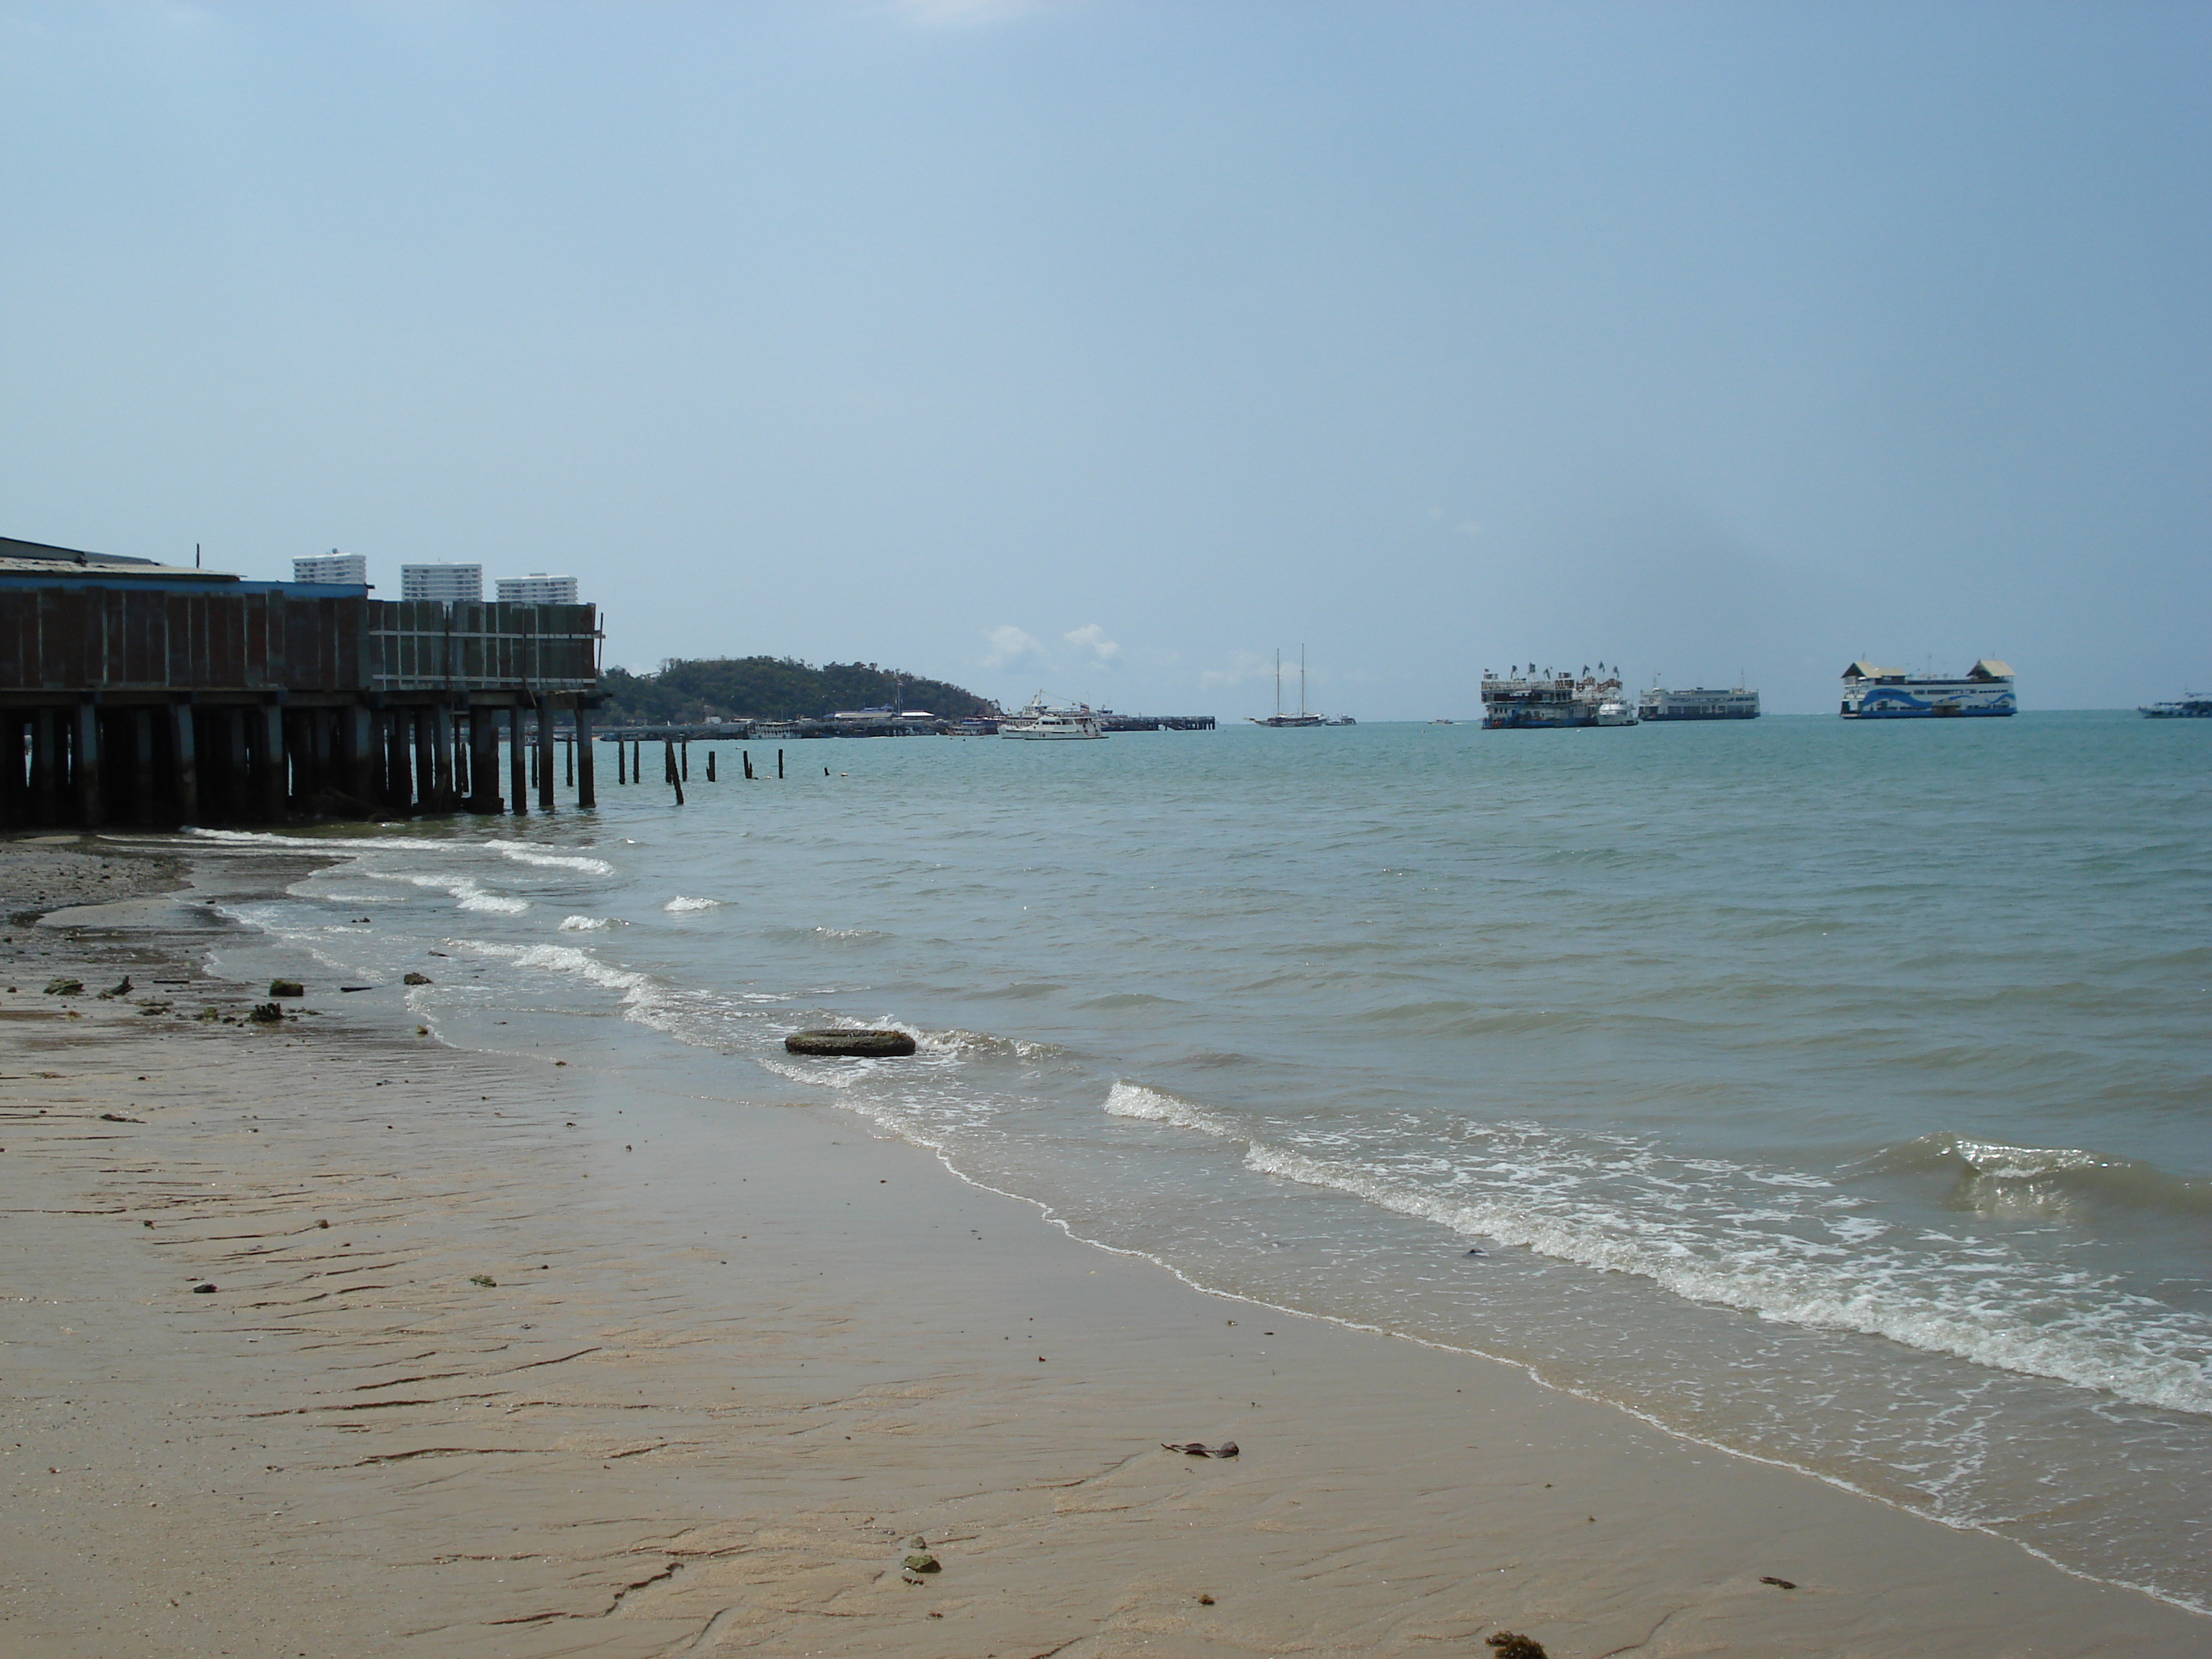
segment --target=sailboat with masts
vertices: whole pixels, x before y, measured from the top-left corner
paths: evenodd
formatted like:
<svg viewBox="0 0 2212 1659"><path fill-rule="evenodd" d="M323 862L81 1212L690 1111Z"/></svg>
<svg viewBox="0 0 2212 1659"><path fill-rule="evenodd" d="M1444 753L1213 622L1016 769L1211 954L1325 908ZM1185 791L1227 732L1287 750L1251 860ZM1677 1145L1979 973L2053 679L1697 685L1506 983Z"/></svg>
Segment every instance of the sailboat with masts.
<svg viewBox="0 0 2212 1659"><path fill-rule="evenodd" d="M1247 717L1250 722L1271 728L1316 727L1327 724L1322 714L1307 713L1305 703L1305 676L1304 647L1302 644L1300 652L1298 711L1294 714L1285 713L1282 707L1281 658L1279 649L1276 652L1274 714L1268 717Z"/></svg>

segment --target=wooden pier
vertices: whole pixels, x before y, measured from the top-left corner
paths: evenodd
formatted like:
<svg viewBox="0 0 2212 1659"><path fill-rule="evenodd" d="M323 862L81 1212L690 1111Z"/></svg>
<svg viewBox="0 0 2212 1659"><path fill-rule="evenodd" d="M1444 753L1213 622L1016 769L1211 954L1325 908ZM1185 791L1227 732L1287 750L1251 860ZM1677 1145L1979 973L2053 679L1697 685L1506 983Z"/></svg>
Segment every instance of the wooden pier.
<svg viewBox="0 0 2212 1659"><path fill-rule="evenodd" d="M385 817L466 811L485 813L556 809L556 712L574 724L571 769L577 806L595 805L590 716L599 701L596 607L372 600L360 586L264 582L0 538L0 827L271 823L296 816Z"/></svg>

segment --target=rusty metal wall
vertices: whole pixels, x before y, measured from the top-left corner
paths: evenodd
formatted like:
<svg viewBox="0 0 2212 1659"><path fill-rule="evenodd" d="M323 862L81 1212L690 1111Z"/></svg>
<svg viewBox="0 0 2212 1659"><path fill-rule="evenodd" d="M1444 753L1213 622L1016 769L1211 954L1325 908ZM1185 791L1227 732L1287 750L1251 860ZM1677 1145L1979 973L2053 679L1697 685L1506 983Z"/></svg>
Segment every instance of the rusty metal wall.
<svg viewBox="0 0 2212 1659"><path fill-rule="evenodd" d="M510 605L304 596L277 591L182 592L71 583L49 586L0 586L0 690L326 692L451 690L589 690L598 681L596 610L592 605Z"/></svg>
<svg viewBox="0 0 2212 1659"><path fill-rule="evenodd" d="M191 592L70 584L0 587L0 690L59 691L215 690L333 691L362 689L367 600L358 598L301 597L278 592Z"/></svg>

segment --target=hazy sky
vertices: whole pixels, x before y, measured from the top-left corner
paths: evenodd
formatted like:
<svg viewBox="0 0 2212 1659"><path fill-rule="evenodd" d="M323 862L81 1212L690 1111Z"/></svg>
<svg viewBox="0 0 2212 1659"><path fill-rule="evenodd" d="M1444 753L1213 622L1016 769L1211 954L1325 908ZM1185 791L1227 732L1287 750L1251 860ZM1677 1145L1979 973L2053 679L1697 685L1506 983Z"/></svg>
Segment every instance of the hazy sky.
<svg viewBox="0 0 2212 1659"><path fill-rule="evenodd" d="M610 662L760 653L881 661L1018 699L1037 688L1128 710L1265 713L1271 652L1308 647L1315 704L1371 719L1474 714L1484 667L1620 661L1636 682L1753 681L1776 710L1826 709L1850 656L1959 669L1982 653L2010 659L2028 708L2118 705L2212 684L2212 9L2202 4L1491 4L812 0L811 4L0 4L0 533L90 548L283 576L296 554L359 550L392 595L403 560L481 560L488 574L573 572L605 610Z"/></svg>

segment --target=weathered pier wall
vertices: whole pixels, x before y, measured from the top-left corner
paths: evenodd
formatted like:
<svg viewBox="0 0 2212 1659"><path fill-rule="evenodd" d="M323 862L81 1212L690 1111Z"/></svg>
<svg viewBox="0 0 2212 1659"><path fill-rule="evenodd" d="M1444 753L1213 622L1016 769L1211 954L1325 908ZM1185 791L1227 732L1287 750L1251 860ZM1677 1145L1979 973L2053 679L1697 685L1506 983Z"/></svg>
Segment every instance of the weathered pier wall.
<svg viewBox="0 0 2212 1659"><path fill-rule="evenodd" d="M295 816L523 811L554 808L556 712L578 733L570 769L577 805L595 804L590 726L599 683L596 607L374 600L357 586L246 582L106 560L74 574L0 570L0 824L10 827L274 823ZM501 788L501 739L506 738L508 777ZM526 757L537 750L534 791Z"/></svg>

